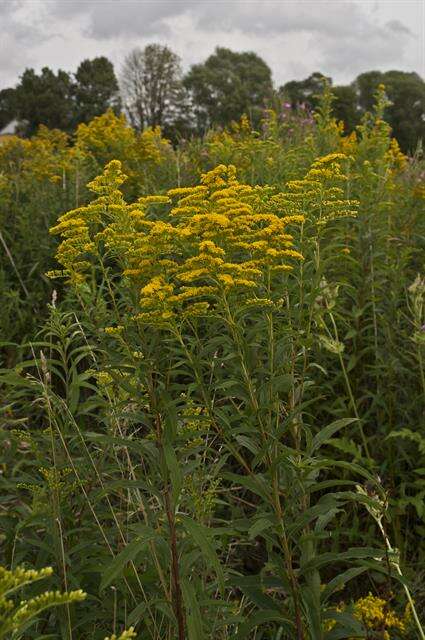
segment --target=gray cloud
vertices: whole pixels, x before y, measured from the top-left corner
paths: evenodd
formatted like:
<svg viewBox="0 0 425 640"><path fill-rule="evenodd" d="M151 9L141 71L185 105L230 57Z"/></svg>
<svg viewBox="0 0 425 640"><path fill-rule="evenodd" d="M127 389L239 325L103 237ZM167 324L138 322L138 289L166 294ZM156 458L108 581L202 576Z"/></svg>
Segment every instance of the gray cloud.
<svg viewBox="0 0 425 640"><path fill-rule="evenodd" d="M349 72L353 70L379 67L383 65L398 64L403 60L405 49L412 35L410 29L398 20L392 20L381 26L365 22L356 24L345 36L342 42L335 34L328 38L322 44L322 62L325 67L335 72Z"/></svg>
<svg viewBox="0 0 425 640"><path fill-rule="evenodd" d="M122 35L136 35L143 36L169 32L165 20L180 15L185 9L186 5L191 3L171 1L141 2L133 0L110 0L89 2L77 0L57 0L51 3L52 14L61 17L68 18L80 15L85 15L89 17L89 25L86 31L90 36L99 39L105 39Z"/></svg>
<svg viewBox="0 0 425 640"><path fill-rule="evenodd" d="M393 31L398 34L402 33L410 36L413 35L411 30L399 20L394 20L387 21L386 26Z"/></svg>
<svg viewBox="0 0 425 640"><path fill-rule="evenodd" d="M267 35L272 33L309 32L343 36L351 30L353 24L361 24L365 21L360 7L352 2L339 3L330 1L324 1L319 3L290 1L283 3L279 3L272 1L264 0L260 4L249 2L240 2L230 3L230 7L224 12L216 12L219 5L208 2L200 3L195 10L199 15L199 25L206 29L211 28L229 30L237 29L249 33L254 33Z"/></svg>
<svg viewBox="0 0 425 640"><path fill-rule="evenodd" d="M2 34L0 41L0 80L3 75L8 77L12 76L16 77L22 73L25 67L30 65L32 59L31 52L32 48L38 45L50 36L47 34L43 33L41 18L42 10L38 19L35 15L31 21L31 28L28 28L28 21L25 17L28 12L28 6L21 0L0 0L0 26ZM3 83L0 81L0 89Z"/></svg>
<svg viewBox="0 0 425 640"><path fill-rule="evenodd" d="M158 0L151 2L132 0L109 0L88 2L80 0L54 0L49 3L53 14L68 18L85 14L89 19L89 31L91 36L99 39L113 37L123 34L128 36L157 34L168 30L170 21L179 16L184 15L190 16L196 28L209 32L230 31L236 30L249 34L266 35L299 32L310 32L342 38L354 32L365 34L373 32L375 27L357 2L328 0L317 2L312 1L287 0L280 2L273 0L259 0L255 2L248 0ZM392 24L401 28L405 27L400 21L393 19Z"/></svg>
<svg viewBox="0 0 425 640"><path fill-rule="evenodd" d="M368 35L379 29L364 12L361 4L351 1L324 0L319 3L290 0L281 3L274 0L261 0L254 2L243 0L208 0L198 1L190 0L143 2L132 0L112 0L85 2L78 0L56 0L51 3L52 12L58 16L69 17L85 13L90 19L90 33L95 38L108 38L121 34L141 36L161 32L167 28L167 22L178 16L187 15L192 18L196 27L206 31L227 31L238 30L246 33L265 34L299 32L311 32L334 36L340 38L354 34ZM396 32L409 34L410 30L398 18L387 22L387 27Z"/></svg>
<svg viewBox="0 0 425 640"><path fill-rule="evenodd" d="M207 57L217 44L239 50L255 50L271 65L277 84L319 70L334 77L337 82L348 82L361 72L371 68L387 69L393 67L424 73L424 35L419 33L424 17L422 0L396 0L390 3L378 0L372 4L356 0L72 0L0 0L0 20L2 31L0 42L0 87L14 82L26 66L75 69L83 58L106 55L112 59L118 70L126 53L132 48L155 41L167 44L180 54L186 67Z"/></svg>
<svg viewBox="0 0 425 640"><path fill-rule="evenodd" d="M398 19L393 19L381 25L365 12L362 4L351 1L343 2L332 0L317 2L303 2L292 0L281 2L266 0L255 2L239 0L194 1L190 0L166 1L150 3L127 0L115 0L103 2L89 2L56 0L53 11L59 16L70 17L83 14L88 18L87 34L99 40L121 36L145 38L150 36L171 37L176 30L176 20L184 16L191 22L193 30L207 34L217 34L218 43L222 34L235 33L255 36L259 38L282 37L298 34L308 35L316 52L318 63L322 63L331 71L350 71L368 62L372 65L396 62L402 58L407 38L411 35L409 28Z"/></svg>
<svg viewBox="0 0 425 640"><path fill-rule="evenodd" d="M6 36L12 38L28 48L28 45L33 45L38 42L40 42L44 36L40 19L35 19L32 23L30 28L24 17L28 7L22 0L0 0L0 22L2 33L2 38ZM44 9L41 5L40 9L42 13Z"/></svg>

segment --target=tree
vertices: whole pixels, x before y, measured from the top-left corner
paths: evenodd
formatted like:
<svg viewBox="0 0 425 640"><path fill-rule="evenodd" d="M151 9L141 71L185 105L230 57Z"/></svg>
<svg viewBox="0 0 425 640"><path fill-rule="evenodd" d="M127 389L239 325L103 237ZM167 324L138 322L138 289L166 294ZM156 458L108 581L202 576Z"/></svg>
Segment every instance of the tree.
<svg viewBox="0 0 425 640"><path fill-rule="evenodd" d="M72 128L73 119L72 82L70 75L64 71L60 70L55 74L49 67L44 67L38 76L32 68L25 70L16 89L17 118L24 123L24 134L28 136L33 134L41 123L50 128L57 128L69 132Z"/></svg>
<svg viewBox="0 0 425 640"><path fill-rule="evenodd" d="M111 107L115 113L119 113L120 109L119 88L112 63L106 57L103 56L92 59L86 59L80 64L74 77L72 92L74 100L74 114L75 124L90 122L95 117L101 115Z"/></svg>
<svg viewBox="0 0 425 640"><path fill-rule="evenodd" d="M185 87L190 91L194 112L198 123L198 127L202 130L214 125L225 126L233 120L237 121L244 113L249 116L254 125L258 123L263 109L273 93L273 87L270 67L254 52L234 52L229 49L218 47L212 55L202 64L193 65L184 80Z"/></svg>
<svg viewBox="0 0 425 640"><path fill-rule="evenodd" d="M16 117L17 113L16 94L16 90L13 88L7 88L0 91L0 129L4 128L8 123Z"/></svg>
<svg viewBox="0 0 425 640"><path fill-rule="evenodd" d="M354 88L359 106L363 112L372 110L375 102L375 94L379 84L383 83L383 73L379 71L371 71L359 75L350 85Z"/></svg>
<svg viewBox="0 0 425 640"><path fill-rule="evenodd" d="M323 92L324 84L327 81L329 85L332 85L332 78L323 75L321 72L314 72L306 79L299 81L294 80L286 83L280 87L278 92L282 99L290 103L293 108L303 105L312 110L317 108L320 94Z"/></svg>
<svg viewBox="0 0 425 640"><path fill-rule="evenodd" d="M359 105L363 111L370 110L374 102L374 95L379 84L384 84L387 95L391 103L386 109L385 118L391 126L394 134L404 152L414 152L419 141L425 139L425 82L417 73L393 70L386 72L372 71L359 75L352 85L356 92Z"/></svg>
<svg viewBox="0 0 425 640"><path fill-rule="evenodd" d="M180 58L166 46L151 44L142 49L136 48L126 57L121 74L121 86L125 109L132 125L139 130L150 127L170 125L176 117L183 100L183 91Z"/></svg>
<svg viewBox="0 0 425 640"><path fill-rule="evenodd" d="M333 109L333 113L337 120L343 121L345 125L345 131L350 134L360 122L361 112L357 100L356 90L351 86L344 86L342 85L333 87L332 92L334 96Z"/></svg>

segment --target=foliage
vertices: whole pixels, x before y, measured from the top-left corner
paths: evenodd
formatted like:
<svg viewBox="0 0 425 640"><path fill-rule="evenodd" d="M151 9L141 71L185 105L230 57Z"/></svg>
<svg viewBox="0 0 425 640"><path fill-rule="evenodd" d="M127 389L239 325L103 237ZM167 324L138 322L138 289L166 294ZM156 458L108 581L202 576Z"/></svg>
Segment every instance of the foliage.
<svg viewBox="0 0 425 640"><path fill-rule="evenodd" d="M51 287L43 272L52 264L52 243L45 238L49 227L60 211L69 206L78 192L78 181L70 179L74 166L67 136L63 132L41 128L37 135L28 141L13 136L0 144L0 238L1 246L0 277L5 294L0 312L1 339L9 343L26 338L27 331L31 332L34 320L45 312L46 299L51 298ZM33 223L36 215L38 224Z"/></svg>
<svg viewBox="0 0 425 640"><path fill-rule="evenodd" d="M211 126L225 126L233 120L238 121L242 115L246 114L254 126L258 125L262 112L272 95L272 84L270 68L259 56L252 52L234 52L229 49L217 47L214 53L202 64L193 65L183 81L191 95L199 131L205 132Z"/></svg>
<svg viewBox="0 0 425 640"><path fill-rule="evenodd" d="M171 146L156 129L138 133L111 111L78 128L75 143L61 132L44 129L29 140L14 138L0 145L2 231L9 253L2 272L9 294L1 315L5 337L24 343L4 346L0 423L2 485L0 525L4 565L55 566L55 589L81 588L90 596L68 617L64 608L53 609L26 632L27 639L44 637L100 640L124 628L146 640L243 640L334 640L345 638L423 638L423 480L425 437L423 432L425 287L424 280L424 166L419 155L407 159L392 137L384 116L389 105L383 86L377 90L373 108L349 136L332 114L332 92L325 85L315 114L277 102L255 129L245 116L229 128ZM31 305L16 294L24 283ZM37 300L39 317L31 310Z"/></svg>
<svg viewBox="0 0 425 640"><path fill-rule="evenodd" d="M80 64L75 74L72 90L72 94L75 105L74 107L76 124L89 122L94 118L103 114L110 108L119 114L120 108L119 88L112 63L106 57L102 56L96 58L83 60Z"/></svg>
<svg viewBox="0 0 425 640"><path fill-rule="evenodd" d="M40 124L50 128L56 128L70 132L73 115L73 106L71 96L72 81L70 75L61 69L55 74L50 68L44 67L39 75L32 69L26 69L20 78L20 82L16 89L16 97L17 115L23 126L25 135L29 136L35 133Z"/></svg>
<svg viewBox="0 0 425 640"><path fill-rule="evenodd" d="M2 90L0 94L0 129L15 118L19 121L20 134L28 137L34 135L40 125L59 129L68 133L72 132L80 122L88 122L96 116L102 115L109 107L118 113L120 109L120 101L118 93L118 84L112 64L105 56L83 60L74 75L60 69L57 73L45 66L38 75L33 69L25 69L16 87Z"/></svg>
<svg viewBox="0 0 425 640"><path fill-rule="evenodd" d="M16 91L12 88L6 88L1 90L0 91L0 130L6 126L15 118L17 110L16 103Z"/></svg>
<svg viewBox="0 0 425 640"><path fill-rule="evenodd" d="M53 288L44 273L53 267L54 240L49 239L48 230L59 214L71 207L85 202L88 196L85 183L95 177L105 164L114 158L121 160L129 177L127 191L136 196L154 189L161 189L176 173L176 162L170 143L162 137L160 130L147 130L138 135L127 123L124 116L116 116L112 111L95 118L88 124L78 126L74 145L63 132L42 127L30 140L12 136L0 144L0 240L1 247L0 276L5 302L0 311L0 339L9 343L8 352L13 353L13 341L23 339L35 321L41 323L46 314L46 301L51 299ZM34 226L34 215L39 221Z"/></svg>
<svg viewBox="0 0 425 640"><path fill-rule="evenodd" d="M356 91L353 86L334 86L331 91L335 97L333 105L333 111L336 118L344 123L345 128L347 132L352 132L360 123L361 117L361 113L358 107Z"/></svg>
<svg viewBox="0 0 425 640"><path fill-rule="evenodd" d="M281 102L295 112L301 108L308 114L318 108L324 84L332 85L332 79L317 71L304 80L290 80L277 89L273 85L270 69L260 57L252 52L236 52L220 47L203 63L193 65L183 78L180 57L165 45L149 44L143 50L136 48L126 56L120 75L120 92L112 63L103 56L82 61L75 74L59 71L55 73L46 66L39 75L32 69L26 69L16 87L0 90L0 130L14 119L18 121L20 134L28 136L34 134L40 124L71 132L81 123L87 124L94 118L103 114L110 108L119 116L122 102L130 124L138 131L159 126L175 146L183 139L206 134L210 128L228 128L246 114L253 129L259 129L265 110L271 107L279 113ZM376 90L380 84L386 84L389 100L384 116L403 151L413 154L424 137L425 82L418 74L394 70L385 72L371 71L360 74L351 84L333 87L334 113L350 134L359 124L366 111L371 111Z"/></svg>
<svg viewBox="0 0 425 640"><path fill-rule="evenodd" d="M359 75L350 85L333 87L334 101L334 113L338 120L343 121L347 131L351 133L359 124L366 111L371 111L375 102L375 95L379 85L384 85L389 99L384 112L383 116L392 128L392 132L404 152L414 153L418 144L425 138L425 81L417 74L394 70L385 72L371 71ZM290 102L293 108L302 105L314 110L318 107L325 80L332 86L332 80L316 71L304 80L288 82L280 88L278 92L282 99Z"/></svg>
<svg viewBox="0 0 425 640"><path fill-rule="evenodd" d="M419 141L424 139L425 135L425 81L417 74L394 70L385 72L372 71L359 75L353 83L355 89L358 95L359 106L364 110L370 110L373 104L375 92L380 84L384 85L389 99L384 116L392 128L393 133L403 150L413 154Z"/></svg>
<svg viewBox="0 0 425 640"><path fill-rule="evenodd" d="M282 98L289 101L294 108L302 104L307 105L311 109L315 109L319 106L320 95L323 91L324 82L332 83L331 78L328 78L319 72L314 72L307 79L300 81L289 81L279 88L279 92Z"/></svg>
<svg viewBox="0 0 425 640"><path fill-rule="evenodd" d="M69 608L69 605L84 600L86 594L81 590L62 593L58 591L47 591L27 600L16 601L11 598L19 590L28 585L52 575L53 571L51 567L39 570L28 570L21 567L9 571L0 566L0 638L22 638L22 632L26 630L33 624L35 619L45 610L56 606L65 605Z"/></svg>

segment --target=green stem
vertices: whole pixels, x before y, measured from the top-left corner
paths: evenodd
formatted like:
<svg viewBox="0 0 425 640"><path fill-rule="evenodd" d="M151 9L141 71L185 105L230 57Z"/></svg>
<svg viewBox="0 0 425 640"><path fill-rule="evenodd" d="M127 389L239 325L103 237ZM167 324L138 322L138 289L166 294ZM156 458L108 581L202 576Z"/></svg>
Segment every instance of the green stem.
<svg viewBox="0 0 425 640"><path fill-rule="evenodd" d="M368 445L363 428L362 421L359 414L354 396L352 390L350 382L342 354L340 350L338 350L338 355L342 372L345 382L350 401L355 415L359 422L359 428L363 444L368 461L371 463L373 462L372 458L370 454ZM334 339L339 343L340 343L338 331L336 323L333 315L330 311L329 314L334 332Z"/></svg>
<svg viewBox="0 0 425 640"><path fill-rule="evenodd" d="M421 640L425 640L425 633L417 613L412 596L411 597L410 591L407 585L403 583L404 590L406 594L419 635ZM380 529L382 535L385 541L387 548L390 553L394 553L394 549L392 547L384 528L382 524L381 518L376 518L376 520ZM394 562L395 567L399 576L403 578L403 574L401 570L400 566L398 562Z"/></svg>

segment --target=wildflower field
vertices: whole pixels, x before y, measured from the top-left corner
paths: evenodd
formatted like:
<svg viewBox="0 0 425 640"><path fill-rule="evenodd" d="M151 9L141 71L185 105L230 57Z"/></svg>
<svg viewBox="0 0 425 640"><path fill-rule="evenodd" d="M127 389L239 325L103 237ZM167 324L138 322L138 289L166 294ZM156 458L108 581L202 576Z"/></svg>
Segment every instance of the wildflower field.
<svg viewBox="0 0 425 640"><path fill-rule="evenodd" d="M172 144L155 128L138 133L111 111L79 126L74 137L43 127L29 140L12 136L0 142L0 367L0 638L98 640L135 637L144 640L256 640L425 639L425 249L425 165L420 154L404 156L384 119L386 91L380 86L374 108L350 136L332 115L332 94L326 88L315 115L283 106L266 112L256 131L245 117L229 128Z"/></svg>

